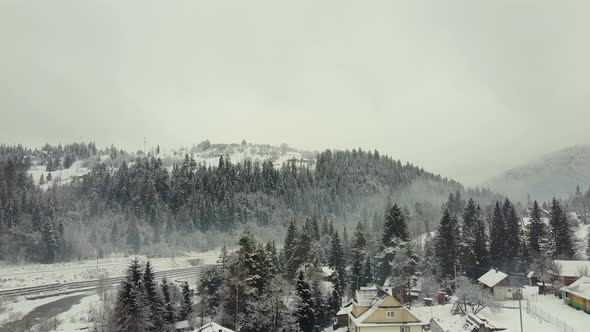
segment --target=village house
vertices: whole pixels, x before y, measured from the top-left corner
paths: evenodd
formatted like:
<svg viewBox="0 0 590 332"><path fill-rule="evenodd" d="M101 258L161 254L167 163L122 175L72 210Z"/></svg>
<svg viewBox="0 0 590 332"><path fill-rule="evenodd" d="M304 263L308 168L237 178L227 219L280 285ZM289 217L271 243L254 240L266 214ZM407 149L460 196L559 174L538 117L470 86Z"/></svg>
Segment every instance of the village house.
<svg viewBox="0 0 590 332"><path fill-rule="evenodd" d="M568 286L562 288L561 290L563 294L564 302L568 305L579 310L582 310L590 315L590 278L583 276Z"/></svg>
<svg viewBox="0 0 590 332"><path fill-rule="evenodd" d="M213 322L211 322L195 330L194 332L234 332L234 331L224 327L220 325Z"/></svg>
<svg viewBox="0 0 590 332"><path fill-rule="evenodd" d="M563 285L567 286L573 283L577 280L582 276L590 276L590 261L559 260L555 260L554 263L556 271L552 271L553 277L559 280Z"/></svg>
<svg viewBox="0 0 590 332"><path fill-rule="evenodd" d="M384 331L407 332L420 332L424 331L428 323L422 322L397 300L392 296L391 291L375 286L370 287L362 287L354 293L350 311L348 313L348 332L379 332Z"/></svg>
<svg viewBox="0 0 590 332"><path fill-rule="evenodd" d="M478 282L485 288L490 289L492 293L497 300L509 300L518 299L520 295L520 289L522 286L519 282L502 272L495 269L492 269L478 279Z"/></svg>

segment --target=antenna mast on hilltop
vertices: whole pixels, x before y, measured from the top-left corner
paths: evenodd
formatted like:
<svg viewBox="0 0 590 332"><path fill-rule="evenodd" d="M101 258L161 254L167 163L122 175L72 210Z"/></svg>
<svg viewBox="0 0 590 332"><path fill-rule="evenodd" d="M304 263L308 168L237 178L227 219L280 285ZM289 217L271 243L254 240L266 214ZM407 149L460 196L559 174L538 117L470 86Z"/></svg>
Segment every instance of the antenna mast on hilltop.
<svg viewBox="0 0 590 332"><path fill-rule="evenodd" d="M144 150L143 148L144 155L147 155L147 150L145 149L147 149L146 145L147 147L147 140L145 136L144 137Z"/></svg>

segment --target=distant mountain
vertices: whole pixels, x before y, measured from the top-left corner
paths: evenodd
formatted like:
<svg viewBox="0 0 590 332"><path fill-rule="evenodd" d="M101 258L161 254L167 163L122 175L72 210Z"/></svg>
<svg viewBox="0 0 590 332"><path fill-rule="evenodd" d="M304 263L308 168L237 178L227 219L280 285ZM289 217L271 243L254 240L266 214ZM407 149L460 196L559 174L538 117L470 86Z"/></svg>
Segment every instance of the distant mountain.
<svg viewBox="0 0 590 332"><path fill-rule="evenodd" d="M566 197L573 193L577 185L584 189L590 186L590 145L578 145L547 154L537 159L511 169L488 181L483 185L495 191L525 202L530 194L530 199L541 200L548 200L555 196Z"/></svg>

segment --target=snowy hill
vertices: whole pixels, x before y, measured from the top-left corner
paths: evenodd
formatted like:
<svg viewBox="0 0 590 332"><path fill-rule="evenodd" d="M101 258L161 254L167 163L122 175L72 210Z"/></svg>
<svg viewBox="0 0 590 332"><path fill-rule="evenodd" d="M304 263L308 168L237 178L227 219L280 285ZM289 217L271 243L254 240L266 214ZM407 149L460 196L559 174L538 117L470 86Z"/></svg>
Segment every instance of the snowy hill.
<svg viewBox="0 0 590 332"><path fill-rule="evenodd" d="M160 149L156 147L149 149L149 153L157 158L160 158L164 166L171 170L174 164L178 164L182 162L187 154L192 156L197 163L209 166L217 166L221 155L235 163L240 163L246 160L259 161L271 160L277 168L286 162L294 162L299 166L306 166L313 168L315 164L316 152L312 152L295 149L285 144L274 146L266 144L255 144L243 142L239 144L235 143L229 144L214 144L206 140L195 146L169 149ZM107 168L115 170L120 166L123 161L132 164L134 159L145 155L141 151L129 153L125 152L114 155L108 154L108 148L98 154L82 160L77 160L67 168L61 167L51 172L47 170L45 158L33 157L32 165L29 172L35 183L46 189L53 185L64 185L90 172L97 163L104 163Z"/></svg>
<svg viewBox="0 0 590 332"><path fill-rule="evenodd" d="M299 165L307 165L311 167L315 164L315 152L304 151L292 148L285 144L278 146L274 146L266 144L259 144L247 143L244 141L240 144L235 143L229 144L213 144L208 141L206 141L194 146L168 150L161 150L159 155L156 150L152 149L151 153L160 158L165 166L171 166L182 161L187 153L192 155L197 163L202 163L208 166L217 166L220 157L229 158L232 162L237 163L242 162L248 159L252 161L260 161L271 160L276 167L280 167L284 163L288 161L294 161Z"/></svg>
<svg viewBox="0 0 590 332"><path fill-rule="evenodd" d="M584 189L590 186L590 145L578 145L547 154L538 159L511 169L485 183L485 186L497 192L502 193L526 202L528 194L532 199L541 200L547 200L555 196L565 197L574 192L577 185Z"/></svg>

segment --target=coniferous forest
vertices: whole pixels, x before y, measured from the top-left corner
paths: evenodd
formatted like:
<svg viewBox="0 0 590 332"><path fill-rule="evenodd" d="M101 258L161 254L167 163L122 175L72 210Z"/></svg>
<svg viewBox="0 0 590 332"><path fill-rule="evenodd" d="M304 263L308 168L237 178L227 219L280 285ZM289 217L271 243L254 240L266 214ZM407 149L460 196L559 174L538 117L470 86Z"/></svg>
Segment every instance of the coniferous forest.
<svg viewBox="0 0 590 332"><path fill-rule="evenodd" d="M133 260L115 296L104 292L96 322L113 331L169 331L176 322L187 320L204 322L214 320L240 331L312 331L331 326L343 300L361 287L376 284L392 287L396 296L405 302L410 291L422 280L422 291L442 289L452 295L456 290L457 278L464 278L469 285L492 267L517 276L531 269L547 272L554 268L552 259L574 259L581 245L573 235L573 225L566 215L571 208L584 209L585 201L579 190L567 200L554 199L550 202L514 203L507 198L482 189L466 189L458 183L381 155L377 152L327 150L317 154L314 167L300 166L293 162L276 165L270 161L233 163L227 156L220 155L216 167L200 164L188 153L181 162L166 167L156 154L133 156L113 147L99 151L92 143L38 150L14 146L2 146L0 162L0 259L20 263L28 261L50 263L117 253L167 255L174 246L179 253L188 248L215 248L224 243L217 265L204 270L193 290L189 284L156 279L151 263ZM28 170L41 160L47 170L67 169L75 162L110 153L109 164L96 159L90 171L69 183L42 187L43 182L33 180ZM270 236L254 236L256 229L273 230ZM193 303L195 291L200 301Z"/></svg>
<svg viewBox="0 0 590 332"><path fill-rule="evenodd" d="M283 235L291 220L303 220L308 217L326 218L338 225L354 224L359 220L371 223L375 218L381 219L386 202L397 201L421 216L412 227L414 236L432 228L431 220L439 214L438 207L449 192L459 191L487 202L495 196L487 190L465 190L459 183L428 172L416 166L398 161L374 151L325 151L317 154L314 168L289 162L276 166L270 161L233 163L227 156L220 155L217 167L198 164L188 153L182 162L165 167L160 159L153 155L138 154L134 157L124 151L115 148L97 149L93 142L54 147L48 145L40 149L31 149L20 146L1 146L0 152L0 234L2 241L0 256L1 260L51 262L90 257L107 252L121 252L163 254L167 246L191 244L203 249L211 245L206 241L193 241L189 234L208 234L220 238L220 234L231 233L248 225L273 229L278 239ZM94 158L91 171L65 185L51 185L41 189L27 172L32 163L42 163L50 176L52 170L69 168L74 161ZM100 155L110 155L109 163L100 161Z"/></svg>

